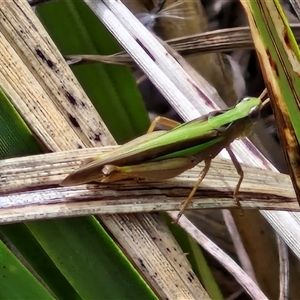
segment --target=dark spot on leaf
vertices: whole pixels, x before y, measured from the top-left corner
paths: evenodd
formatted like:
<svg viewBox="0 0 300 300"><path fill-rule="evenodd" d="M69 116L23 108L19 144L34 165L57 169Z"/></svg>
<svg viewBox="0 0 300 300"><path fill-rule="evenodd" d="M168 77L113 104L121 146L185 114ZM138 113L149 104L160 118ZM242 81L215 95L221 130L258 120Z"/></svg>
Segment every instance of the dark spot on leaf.
<svg viewBox="0 0 300 300"><path fill-rule="evenodd" d="M96 141L100 141L101 139L100 138L101 134L95 134L94 139Z"/></svg>
<svg viewBox="0 0 300 300"><path fill-rule="evenodd" d="M138 261L139 259L140 265L141 267L145 269L147 269L143 262L143 260L139 258Z"/></svg>
<svg viewBox="0 0 300 300"><path fill-rule="evenodd" d="M195 83L191 82L189 78L186 79L191 83L191 84L193 88L197 93L204 101L207 106L213 108L213 106L211 102L207 96L203 93Z"/></svg>
<svg viewBox="0 0 300 300"><path fill-rule="evenodd" d="M14 1L14 6L15 4L18 8L19 14L21 14L25 17L27 22L29 23L31 28L37 32L38 32L37 28L36 27L33 23L28 14L26 13L25 12L23 8L23 7L20 6L18 2L19 1Z"/></svg>
<svg viewBox="0 0 300 300"><path fill-rule="evenodd" d="M165 249L169 252L171 252L169 248L167 248Z"/></svg>
<svg viewBox="0 0 300 300"><path fill-rule="evenodd" d="M270 53L269 49L266 49L266 51L269 61L270 64L272 69L275 71L277 77L279 77L279 73L278 68L276 62L275 63L270 54Z"/></svg>
<svg viewBox="0 0 300 300"><path fill-rule="evenodd" d="M120 218L121 221L122 219L123 224L126 220L126 218L124 214L120 214L119 218Z"/></svg>
<svg viewBox="0 0 300 300"><path fill-rule="evenodd" d="M76 99L68 92L66 92L65 95L69 101L72 105L77 105Z"/></svg>
<svg viewBox="0 0 300 300"><path fill-rule="evenodd" d="M47 63L48 67L50 67L52 70L54 67L54 63L49 59L47 59L43 52L40 49L36 49L36 53L43 61Z"/></svg>
<svg viewBox="0 0 300 300"><path fill-rule="evenodd" d="M283 32L285 44L289 47L287 48L291 48L290 40L286 29L284 29L284 34Z"/></svg>
<svg viewBox="0 0 300 300"><path fill-rule="evenodd" d="M80 127L79 123L78 123L76 118L69 114L69 116L68 114L69 119L74 127L80 128Z"/></svg>
<svg viewBox="0 0 300 300"><path fill-rule="evenodd" d="M194 275L190 272L188 272L190 277L191 277L192 280L194 280Z"/></svg>
<svg viewBox="0 0 300 300"><path fill-rule="evenodd" d="M136 39L136 41L143 49L154 62L157 60L153 57L153 56L148 50L142 43L139 39Z"/></svg>
<svg viewBox="0 0 300 300"><path fill-rule="evenodd" d="M87 105L82 101L80 102L82 107L85 107Z"/></svg>
<svg viewBox="0 0 300 300"><path fill-rule="evenodd" d="M77 149L82 149L83 148L82 145L78 144L77 147Z"/></svg>
<svg viewBox="0 0 300 300"><path fill-rule="evenodd" d="M39 4L43 4L47 2L50 2L50 0L33 0L29 2L29 5L33 7L39 5Z"/></svg>

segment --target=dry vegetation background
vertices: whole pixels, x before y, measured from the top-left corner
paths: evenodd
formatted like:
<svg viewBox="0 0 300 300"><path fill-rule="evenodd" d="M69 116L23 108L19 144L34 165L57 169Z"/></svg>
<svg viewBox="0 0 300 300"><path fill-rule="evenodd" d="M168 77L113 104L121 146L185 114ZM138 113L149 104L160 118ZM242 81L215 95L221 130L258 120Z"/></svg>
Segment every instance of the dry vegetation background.
<svg viewBox="0 0 300 300"><path fill-rule="evenodd" d="M2 225L0 238L11 250L0 248L2 262L13 252L19 263L23 264L49 294L49 299L92 299L110 296L110 299L132 299L132 294L123 296L137 287L136 282L121 271L127 267L123 256L119 265L111 267L112 250L99 254L106 241L100 233L100 223L116 243L113 248L117 256L120 248L142 277L138 278L144 284L144 279L159 299L208 299L209 295L213 299L263 299L246 290L253 283L237 275L234 262L225 256L220 256L218 248L208 242L204 250L161 215L145 213L141 214L128 214L103 215L96 218L64 219L34 222L25 222L31 218L17 219L12 223L24 220L24 224ZM265 86L251 38L246 15L239 0L169 0L165 1L159 0L123 0L125 4L147 29L176 49L191 66L214 88L228 106L232 106L245 96L259 96ZM88 147L114 145L114 140L104 126L99 136L97 126L102 123L95 109L52 44L46 39L42 27L36 31L42 33L40 42L32 35L32 46L25 40L24 44L15 44L14 34L7 33L3 16L1 31L15 50L26 67L37 72L33 76L41 87L42 105L46 107L48 99L59 108L45 116L45 121L34 111L35 121L29 118L21 98L26 99L34 107L36 102L30 102L35 87L29 80L20 98L14 96L19 93L8 89L5 79L0 78L1 87L40 142L45 150L52 152ZM253 291L260 290L270 299L299 299L300 264L298 259L286 246L258 210L246 210L242 216L239 211L207 210L189 211L186 215L208 239L215 243L240 265L258 287L253 287ZM119 56L102 56L96 60L114 63L128 64L133 75L132 82L127 69L122 78L112 76L121 69L112 69L105 79L116 84L114 91L122 80L134 89L136 82L148 112L152 115L163 115L178 120L182 120L168 102L130 58L124 53ZM281 149L271 108L267 107L261 113L262 117L250 139L280 172L287 173L287 168ZM58 36L50 31L54 16L60 17L55 5L66 1L51 1L47 4L40 1L29 1L44 25L64 56L91 54L108 55L119 50L90 53L69 50L60 44ZM66 166L55 169L43 169L43 180L50 185L42 190L40 183L30 184L29 191L43 195L48 191L54 191L62 177L73 167L72 156L67 156ZM78 128L70 123L70 107L65 108L66 97L60 99L55 90L70 91L89 109L83 112L72 106L72 115L88 124L78 135ZM0 282L0 298L7 299L15 293L18 299L23 298L23 289L13 286L17 279L7 272L4 262ZM81 66L70 66L91 99L95 95L84 86L91 78L85 61ZM297 37L299 24L293 1L281 1L287 17ZM16 178L16 188L2 182L2 188L9 192L0 194L4 198L8 195L19 197L21 183ZM47 60L41 54L48 56L61 68L54 75L45 67ZM60 213L68 204L58 207L58 215L51 215L51 206L45 208L45 219L63 217ZM31 24L39 25L25 1L21 1L24 14L33 20ZM3 5L1 13L7 18L7 12L14 12L16 0ZM20 54L27 47L36 50L37 45L42 52L29 58L28 54ZM98 210L91 212L86 205L84 214L74 210L70 216L97 214ZM119 195L121 190L106 187L108 197ZM75 34L84 33L83 26L73 23ZM114 119L113 113L100 113L102 118ZM22 71L11 72L21 77L13 80L21 83ZM4 160L2 166L13 166L13 161ZM183 250L178 247L169 230L173 232ZM104 78L95 73L102 80L93 84L97 90ZM20 169L28 166L17 159ZM126 115L117 125L126 124ZM91 132L96 133L98 138L90 139ZM40 63L44 70L33 70ZM42 161L50 164L51 155ZM69 11L78 17L81 12L77 11ZM76 193L83 192L75 189L66 191ZM47 10L52 12L52 16L46 18ZM56 115L68 121L57 121ZM72 199L70 205L78 205L77 201ZM3 66L8 66L7 60L3 59ZM192 265L193 271L187 262L186 256ZM103 256L104 263L97 265ZM33 213L28 205L28 215ZM26 282L20 274L19 281ZM52 173L47 180L45 173ZM140 131L145 129L146 119ZM76 49L77 40L75 35L74 43ZM16 17L13 24L20 20ZM25 250L32 243L33 247ZM24 68L16 63L16 67ZM11 281L6 280L11 275ZM199 282L205 286L205 291Z"/></svg>

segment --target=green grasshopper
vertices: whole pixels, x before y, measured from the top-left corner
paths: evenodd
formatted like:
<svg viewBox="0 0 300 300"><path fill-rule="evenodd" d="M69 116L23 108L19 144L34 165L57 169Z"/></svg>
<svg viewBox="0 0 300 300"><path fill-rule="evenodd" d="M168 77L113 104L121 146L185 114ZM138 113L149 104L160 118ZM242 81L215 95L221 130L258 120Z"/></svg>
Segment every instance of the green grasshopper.
<svg viewBox="0 0 300 300"><path fill-rule="evenodd" d="M254 124L258 118L262 103L260 98L245 98L234 107L226 110L214 111L189 122L181 124L170 130L160 130L151 132L141 136L125 144L110 152L92 158L84 165L66 177L61 183L62 186L71 186L83 184L91 182L108 183L126 179L144 179L159 180L172 178L195 166L204 159L205 165L199 176L198 180L183 205L178 215L178 220L190 202L198 187L206 175L210 167L211 161L225 147L231 158L240 177L233 195L236 205L240 207L237 195L243 179L243 172L241 167L229 146L237 138L246 135L251 131Z"/></svg>

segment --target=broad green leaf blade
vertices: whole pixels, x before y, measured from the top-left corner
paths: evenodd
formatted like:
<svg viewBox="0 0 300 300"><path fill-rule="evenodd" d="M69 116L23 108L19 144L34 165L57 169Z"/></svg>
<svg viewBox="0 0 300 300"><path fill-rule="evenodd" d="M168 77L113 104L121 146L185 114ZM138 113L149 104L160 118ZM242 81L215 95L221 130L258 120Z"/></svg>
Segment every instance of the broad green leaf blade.
<svg viewBox="0 0 300 300"><path fill-rule="evenodd" d="M37 154L42 152L41 148L36 142L35 138L32 134L29 129L21 118L18 113L11 104L9 100L4 93L0 90L0 150L0 158L6 158L19 156L23 155L26 150L31 154ZM16 135L14 134L19 131L23 131L21 135Z"/></svg>
<svg viewBox="0 0 300 300"><path fill-rule="evenodd" d="M55 265L51 259L33 235L25 224L21 223L19 224L13 224L9 225L1 226L0 230L18 250L35 271L43 280L56 297L60 299L82 299L68 281L58 269Z"/></svg>
<svg viewBox="0 0 300 300"><path fill-rule="evenodd" d="M45 300L50 299L55 299L29 271L24 267L14 255L6 246L0 239L0 259L1 263L0 270L0 297L2 300L21 299L41 299Z"/></svg>
<svg viewBox="0 0 300 300"><path fill-rule="evenodd" d="M72 67L73 71L106 124L115 138L119 143L123 143L135 136L142 134L148 129L149 125L147 114L135 81L129 68L121 66L105 65L100 63L76 66ZM79 54L112 54L121 50L119 45L103 25L83 1L70 1L60 0L52 3L48 3L37 8L38 15L59 49L64 55ZM139 118L134 117L139 114Z"/></svg>
<svg viewBox="0 0 300 300"><path fill-rule="evenodd" d="M97 299L101 296L102 299L136 299L140 297L143 299L157 299L145 283L116 246L94 217L60 220L39 222L37 227L35 223L28 223L26 224L58 268L65 276L83 299Z"/></svg>
<svg viewBox="0 0 300 300"><path fill-rule="evenodd" d="M281 144L290 169L290 173L298 200L300 204L300 170L299 166L300 156L299 150L300 132L300 115L299 111L300 101L300 59L299 50L297 44L280 5L278 0L270 1L241 1L247 13L252 35L262 70L265 82L267 86L277 125Z"/></svg>

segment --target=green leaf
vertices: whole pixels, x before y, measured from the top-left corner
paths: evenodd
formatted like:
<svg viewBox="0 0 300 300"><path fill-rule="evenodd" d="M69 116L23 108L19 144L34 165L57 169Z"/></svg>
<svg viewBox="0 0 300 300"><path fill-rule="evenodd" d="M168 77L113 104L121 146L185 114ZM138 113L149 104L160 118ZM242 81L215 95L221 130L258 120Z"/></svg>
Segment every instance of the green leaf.
<svg viewBox="0 0 300 300"><path fill-rule="evenodd" d="M270 1L262 1L255 0L248 2L242 2L247 14L255 46L258 56L265 83L267 87L277 126L281 145L287 162L294 189L300 205L300 189L299 166L300 156L299 152L300 130L300 80L299 76L300 72L300 53L295 39L280 4L278 0Z"/></svg>
<svg viewBox="0 0 300 300"><path fill-rule="evenodd" d="M0 241L0 297L2 300L23 299L41 299L45 300L54 298L42 285L20 262L11 252L1 240Z"/></svg>
<svg viewBox="0 0 300 300"><path fill-rule="evenodd" d="M285 103L299 142L300 140L300 111L299 107L300 103L300 80L299 76L300 68L300 54L298 46L294 36L283 11L278 1L274 1L274 4L270 2L261 4L256 1L251 1L252 13L255 18L255 22L269 59L269 62L273 70L276 74L275 79L283 96L283 100ZM263 49L256 49L260 51Z"/></svg>
<svg viewBox="0 0 300 300"><path fill-rule="evenodd" d="M58 269L54 263L33 235L25 224L22 223L18 224L13 224L9 225L1 226L0 230L18 250L35 271L47 284L49 288L59 299L82 299L68 281Z"/></svg>
<svg viewBox="0 0 300 300"><path fill-rule="evenodd" d="M140 276L131 265L126 258L94 217L38 222L38 226L34 223L26 223L27 226L57 267L83 299L98 299L101 294L101 299L138 299L140 296L143 299L155 299L155 297Z"/></svg>
<svg viewBox="0 0 300 300"><path fill-rule="evenodd" d="M4 93L0 89L0 108L1 106L0 115L0 159L19 156L24 155L24 151L30 154L37 154L42 152L41 148L36 142L36 140L18 113L14 108ZM16 136L16 132L22 132L22 134Z"/></svg>

